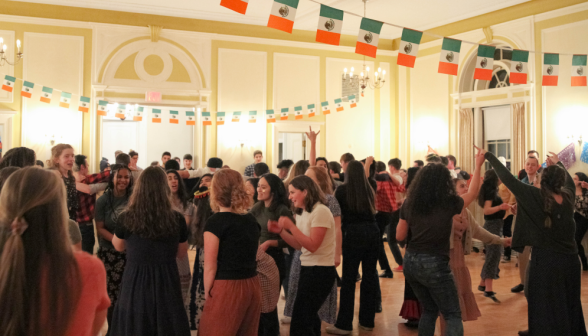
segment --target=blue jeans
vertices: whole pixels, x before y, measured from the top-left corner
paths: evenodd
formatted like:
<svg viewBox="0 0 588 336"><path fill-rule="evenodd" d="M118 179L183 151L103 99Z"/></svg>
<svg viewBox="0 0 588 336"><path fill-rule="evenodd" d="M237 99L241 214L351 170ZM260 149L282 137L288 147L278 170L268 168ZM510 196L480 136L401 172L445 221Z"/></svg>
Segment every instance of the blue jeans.
<svg viewBox="0 0 588 336"><path fill-rule="evenodd" d="M435 325L440 311L447 323L446 336L463 336L464 333L457 289L455 283L449 264L449 257L445 256L432 254L414 253L407 251L405 255L404 264L404 274L407 280L410 284L423 308L423 312L419 324L419 336L433 336L435 331Z"/></svg>

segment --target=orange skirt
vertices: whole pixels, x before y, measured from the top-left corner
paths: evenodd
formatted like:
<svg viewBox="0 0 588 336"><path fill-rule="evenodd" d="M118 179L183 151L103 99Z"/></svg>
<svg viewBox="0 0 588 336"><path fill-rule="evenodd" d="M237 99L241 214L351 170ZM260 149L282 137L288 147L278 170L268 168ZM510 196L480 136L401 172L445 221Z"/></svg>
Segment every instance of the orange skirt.
<svg viewBox="0 0 588 336"><path fill-rule="evenodd" d="M461 312L463 321L470 321L477 320L481 315L476 302L472 289L471 279L469 271L465 263L465 257L463 249L463 245L461 239L454 239L454 248L450 250L450 267L454 277L458 293Z"/></svg>

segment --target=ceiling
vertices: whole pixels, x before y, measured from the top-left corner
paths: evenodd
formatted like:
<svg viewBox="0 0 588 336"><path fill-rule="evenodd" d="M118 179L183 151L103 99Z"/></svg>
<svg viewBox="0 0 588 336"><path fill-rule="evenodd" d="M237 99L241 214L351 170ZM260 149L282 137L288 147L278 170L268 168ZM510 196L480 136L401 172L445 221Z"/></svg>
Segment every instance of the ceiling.
<svg viewBox="0 0 588 336"><path fill-rule="evenodd" d="M273 0L249 0L247 15L242 15L220 6L220 0L169 0L165 1L157 0L12 0L14 1L39 3L110 10L208 20L259 25L266 25ZM367 7L367 17L377 20L387 22L420 30L424 30L480 15L532 0L495 0L490 2L483 0L369 0ZM308 0L300 0L294 28L313 31L317 29L318 18L320 5ZM323 4L357 14L363 15L363 2L359 0L316 0ZM342 34L356 35L359 28L360 18L346 14ZM384 25L382 30L381 37L391 39L399 37L401 33L400 29Z"/></svg>

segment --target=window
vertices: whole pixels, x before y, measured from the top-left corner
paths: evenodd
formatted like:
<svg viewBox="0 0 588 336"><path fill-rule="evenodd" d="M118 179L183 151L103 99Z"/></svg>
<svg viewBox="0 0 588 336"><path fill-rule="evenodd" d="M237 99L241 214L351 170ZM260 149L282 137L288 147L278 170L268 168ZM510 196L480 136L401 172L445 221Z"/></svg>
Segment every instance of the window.
<svg viewBox="0 0 588 336"><path fill-rule="evenodd" d="M503 139L501 140L488 140L486 143L486 147L487 151L493 153L497 157L504 157L506 160L506 166L510 171L511 155L511 139ZM490 169L492 168L488 162L486 162L486 170Z"/></svg>

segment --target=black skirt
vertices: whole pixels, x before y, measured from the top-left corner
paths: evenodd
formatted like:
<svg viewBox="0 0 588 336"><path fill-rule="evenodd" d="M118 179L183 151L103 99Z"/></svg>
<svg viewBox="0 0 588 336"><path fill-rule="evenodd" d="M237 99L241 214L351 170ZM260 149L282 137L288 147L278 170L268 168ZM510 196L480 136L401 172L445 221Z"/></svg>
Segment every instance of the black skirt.
<svg viewBox="0 0 588 336"><path fill-rule="evenodd" d="M533 247L529 271L529 275L528 294L528 306L529 334L535 336L587 336L581 300L581 265L577 254L563 254L537 247Z"/></svg>

